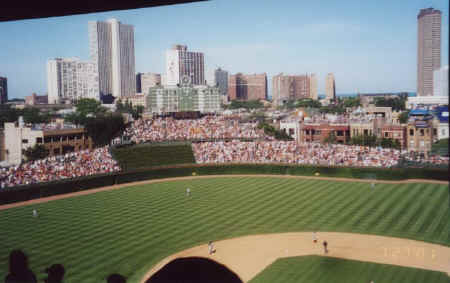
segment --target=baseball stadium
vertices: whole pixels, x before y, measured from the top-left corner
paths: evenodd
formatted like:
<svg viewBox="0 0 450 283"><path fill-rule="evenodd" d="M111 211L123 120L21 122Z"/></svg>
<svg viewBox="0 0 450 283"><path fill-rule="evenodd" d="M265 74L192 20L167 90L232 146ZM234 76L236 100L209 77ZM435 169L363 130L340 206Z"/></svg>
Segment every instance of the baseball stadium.
<svg viewBox="0 0 450 283"><path fill-rule="evenodd" d="M442 64L448 57L448 38L440 36L448 30L448 1L325 1L189 0L104 1L90 0L84 11L81 1L59 1L65 5L74 2L76 11L56 14L56 5L41 15L37 15L44 1L17 10L33 9L19 18L1 8L0 65L0 281L7 283L392 283L450 283L450 225L448 85L448 65ZM423 8L433 2L436 8ZM100 1L106 10L95 6Z"/></svg>
<svg viewBox="0 0 450 283"><path fill-rule="evenodd" d="M179 141L176 137L159 141L158 119L148 124L151 128L141 127L143 122L138 119L126 129L133 143L107 147L100 155L88 152L79 160L69 155L79 168L87 165L87 160L99 168L121 168L91 175L7 188L1 192L1 227L8 227L0 234L1 252L0 269L4 275L8 269L8 253L17 248L28 255L30 268L35 271L38 281L44 280L46 267L58 261L65 269L64 282L104 282L109 274L118 273L134 283L155 282L370 282L449 282L450 231L449 212L449 195L446 171L441 169L326 166L288 163L276 158L289 151L278 147L290 147L287 141ZM232 145L243 146L257 157L260 148L266 152L267 160L249 163L236 148L229 152L231 162L220 162L220 153L215 146L218 142L223 150ZM246 139L253 134L264 135L256 129L239 131ZM166 119L166 128L171 127L179 121ZM212 130L213 122L203 123L204 130ZM337 148L327 159L343 154ZM215 160L201 163L205 155ZM256 143L259 149L250 150L252 143ZM186 131L193 133L200 132L187 127ZM197 124L182 119L180 123ZM360 148L369 156L368 148ZM14 175L26 176L16 170ZM210 135L221 132L216 129Z"/></svg>

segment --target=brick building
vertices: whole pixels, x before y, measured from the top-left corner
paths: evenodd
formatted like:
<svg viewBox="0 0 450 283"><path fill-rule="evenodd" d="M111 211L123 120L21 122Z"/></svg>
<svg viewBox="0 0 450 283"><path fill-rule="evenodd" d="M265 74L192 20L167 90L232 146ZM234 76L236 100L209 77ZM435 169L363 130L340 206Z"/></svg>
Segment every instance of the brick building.
<svg viewBox="0 0 450 283"><path fill-rule="evenodd" d="M433 116L426 110L411 110L407 126L407 150L410 152L415 152L425 156L427 156L431 150L434 139Z"/></svg>
<svg viewBox="0 0 450 283"><path fill-rule="evenodd" d="M266 100L268 96L267 81L267 73L259 74L246 75L239 73L234 75L230 75L228 81L228 95L230 100L239 100L243 101L256 100Z"/></svg>
<svg viewBox="0 0 450 283"><path fill-rule="evenodd" d="M317 79L314 74L310 75L285 75L282 73L277 75L272 78L272 97L275 105L280 106L289 101L293 101L306 98L317 99Z"/></svg>
<svg viewBox="0 0 450 283"><path fill-rule="evenodd" d="M34 93L30 96L26 96L25 99L25 104L28 105L46 104L48 104L48 95L44 95L40 96Z"/></svg>
<svg viewBox="0 0 450 283"><path fill-rule="evenodd" d="M300 142L318 142L323 143L328 136L333 132L335 133L337 143L347 143L350 139L350 127L348 124L334 123L303 123L300 132Z"/></svg>
<svg viewBox="0 0 450 283"><path fill-rule="evenodd" d="M385 138L395 140L401 145L401 149L404 149L406 146L407 138L406 133L408 128L404 125L395 125L389 124L391 125L385 125L381 127L381 138Z"/></svg>

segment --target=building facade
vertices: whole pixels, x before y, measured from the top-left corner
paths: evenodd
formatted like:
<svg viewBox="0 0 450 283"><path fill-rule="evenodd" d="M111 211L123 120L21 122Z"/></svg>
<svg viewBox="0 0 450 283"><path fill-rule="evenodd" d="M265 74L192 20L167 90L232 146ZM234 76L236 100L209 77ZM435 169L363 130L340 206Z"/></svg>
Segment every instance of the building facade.
<svg viewBox="0 0 450 283"><path fill-rule="evenodd" d="M413 110L410 112L409 119L407 125L407 150L410 152L415 152L422 155L427 156L431 150L432 145L435 139L434 134L433 116L429 112L425 110Z"/></svg>
<svg viewBox="0 0 450 283"><path fill-rule="evenodd" d="M384 138L388 139L395 140L400 144L401 148L402 149L406 148L406 141L407 143L406 133L407 127L404 125L400 125L386 124L381 127L381 138Z"/></svg>
<svg viewBox="0 0 450 283"><path fill-rule="evenodd" d="M4 104L7 103L8 99L8 95L7 78L5 77L0 77L0 104Z"/></svg>
<svg viewBox="0 0 450 283"><path fill-rule="evenodd" d="M49 104L48 103L48 95L44 95L40 96L34 93L30 96L26 96L25 99L25 104L28 105Z"/></svg>
<svg viewBox="0 0 450 283"><path fill-rule="evenodd" d="M433 74L433 96L438 97L444 97L449 98L449 88L448 90L449 72L448 74L449 66L447 65L442 67L438 70L435 70Z"/></svg>
<svg viewBox="0 0 450 283"><path fill-rule="evenodd" d="M115 19L110 19L105 22L91 21L88 23L90 56L91 60L95 65L97 69L100 95L106 95L111 94L117 98L125 97L134 95L136 91L135 64L134 41L134 27L131 25L125 25Z"/></svg>
<svg viewBox="0 0 450 283"><path fill-rule="evenodd" d="M333 73L328 73L326 77L326 81L325 90L326 98L325 98L328 102L336 100L335 78Z"/></svg>
<svg viewBox="0 0 450 283"><path fill-rule="evenodd" d="M288 101L293 101L306 98L317 99L317 82L315 74L309 75L285 75L282 73L277 75L272 78L272 98L276 106L280 106L284 104Z"/></svg>
<svg viewBox="0 0 450 283"><path fill-rule="evenodd" d="M267 82L267 77L266 73L260 74L256 74L246 75L239 73L234 75L230 75L228 81L228 95L230 100L239 100L243 101L258 100L267 100L268 95Z"/></svg>
<svg viewBox="0 0 450 283"><path fill-rule="evenodd" d="M302 143L309 142L313 142L324 143L331 133L335 134L336 139L336 143L344 144L350 141L350 127L348 124L332 123L314 123L304 122L301 127L300 140Z"/></svg>
<svg viewBox="0 0 450 283"><path fill-rule="evenodd" d="M426 9L421 9L417 17L418 22L418 26L417 71L417 96L433 96L433 72L441 67L441 11L431 8Z"/></svg>
<svg viewBox="0 0 450 283"><path fill-rule="evenodd" d="M77 58L58 58L47 61L47 76L48 98L48 103L53 104L61 103L65 100L74 101L83 98L92 98L98 100L100 99L99 92L98 77L95 64L87 61L82 61Z"/></svg>
<svg viewBox="0 0 450 283"><path fill-rule="evenodd" d="M162 114L163 113L182 112L199 111L203 113L215 113L221 110L221 96L218 87L202 86L191 86L184 86L180 87L172 86L160 86L151 88L147 100L147 112Z"/></svg>
<svg viewBox="0 0 450 283"><path fill-rule="evenodd" d="M18 165L24 160L23 151L30 147L40 144L49 150L49 156L60 155L69 152L75 152L87 149L92 149L92 139L88 137L84 129L85 128L78 128L73 125L62 124L34 125L30 127L17 122L15 123L5 123L4 136L5 134L5 161L9 164L14 165Z"/></svg>
<svg viewBox="0 0 450 283"><path fill-rule="evenodd" d="M136 76L136 92L139 93L148 94L150 88L157 86L162 84L161 78L161 74L153 73L138 73Z"/></svg>
<svg viewBox="0 0 450 283"><path fill-rule="evenodd" d="M185 76L189 77L193 85L205 85L205 77L204 58L204 54L200 52L195 52L187 51L187 46L183 45L173 45L172 48L166 51L166 84L171 86L175 86L181 83L181 78Z"/></svg>
<svg viewBox="0 0 450 283"><path fill-rule="evenodd" d="M126 98L125 101L127 101L134 107L139 106L143 106L145 110L147 108L148 108L147 102L148 102L147 98L148 96L148 92L147 94L143 93L137 93L136 95L132 96Z"/></svg>
<svg viewBox="0 0 450 283"><path fill-rule="evenodd" d="M227 96L228 94L228 72L219 68L215 70L214 75L214 85L218 87L219 89L220 94L223 96Z"/></svg>

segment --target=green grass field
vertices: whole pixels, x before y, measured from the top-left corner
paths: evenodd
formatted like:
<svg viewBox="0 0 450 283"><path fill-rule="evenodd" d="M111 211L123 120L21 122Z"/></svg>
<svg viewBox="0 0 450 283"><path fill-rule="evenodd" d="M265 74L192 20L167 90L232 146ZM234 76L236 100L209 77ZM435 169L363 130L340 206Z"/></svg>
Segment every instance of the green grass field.
<svg viewBox="0 0 450 283"><path fill-rule="evenodd" d="M113 157L119 162L120 166L126 170L132 170L142 168L146 168L154 166L195 163L195 159L193 153L191 145L180 142L181 143L159 144L152 145L150 144L143 144L132 146L133 147L117 148L112 150Z"/></svg>
<svg viewBox="0 0 450 283"><path fill-rule="evenodd" d="M127 277L129 282L138 282L148 269L163 258L178 251L213 240L217 240L252 234L300 231L336 231L375 234L422 240L449 246L449 202L448 185L426 184L379 184L373 189L366 183L335 182L271 177L223 177L221 178L182 180L137 186L0 211L0 280L6 275L8 254L12 249L21 248L29 255L31 267L40 279L44 278L43 269L53 263L62 263L67 269L65 283L91 283L104 282L107 275L115 271ZM32 208L37 208L40 214L39 220L32 217ZM192 196L188 199L184 193L187 187L191 188Z"/></svg>
<svg viewBox="0 0 450 283"><path fill-rule="evenodd" d="M397 266L356 261L316 256L306 256L281 259L276 261L248 283L271 283L275 282L292 283L316 283L325 282L342 283L355 282L368 283L372 280L376 283L391 283L395 282L402 283L422 283L426 282L433 283L449 283L449 278L445 273Z"/></svg>

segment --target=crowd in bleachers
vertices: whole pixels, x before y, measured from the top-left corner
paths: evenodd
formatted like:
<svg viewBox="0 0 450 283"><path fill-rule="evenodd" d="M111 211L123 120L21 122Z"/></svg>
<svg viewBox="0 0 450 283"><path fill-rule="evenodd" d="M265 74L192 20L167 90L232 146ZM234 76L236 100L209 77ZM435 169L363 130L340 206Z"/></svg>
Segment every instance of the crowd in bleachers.
<svg viewBox="0 0 450 283"><path fill-rule="evenodd" d="M377 148L373 148L362 146L354 146L335 144L328 144L308 143L298 144L294 141L266 141L244 142L235 140L228 142L215 142L193 143L193 150L197 163L284 163L335 166L394 167L397 163L401 154L400 150Z"/></svg>
<svg viewBox="0 0 450 283"><path fill-rule="evenodd" d="M45 182L78 177L111 172L120 171L119 165L112 157L107 147L102 147L91 151L87 150L69 153L63 155L47 157L47 158L31 162L27 162L17 166L12 166L8 168L0 168L0 188Z"/></svg>
<svg viewBox="0 0 450 283"><path fill-rule="evenodd" d="M248 139L273 139L272 137L265 135L263 130L257 128L257 123L241 123L235 119L228 119L223 116L208 116L200 119L192 120L178 120L171 118L158 118L147 120L140 120L134 121L132 125L125 130L124 136L130 136L132 141L136 143L150 142L169 141L199 140L243 138Z"/></svg>

